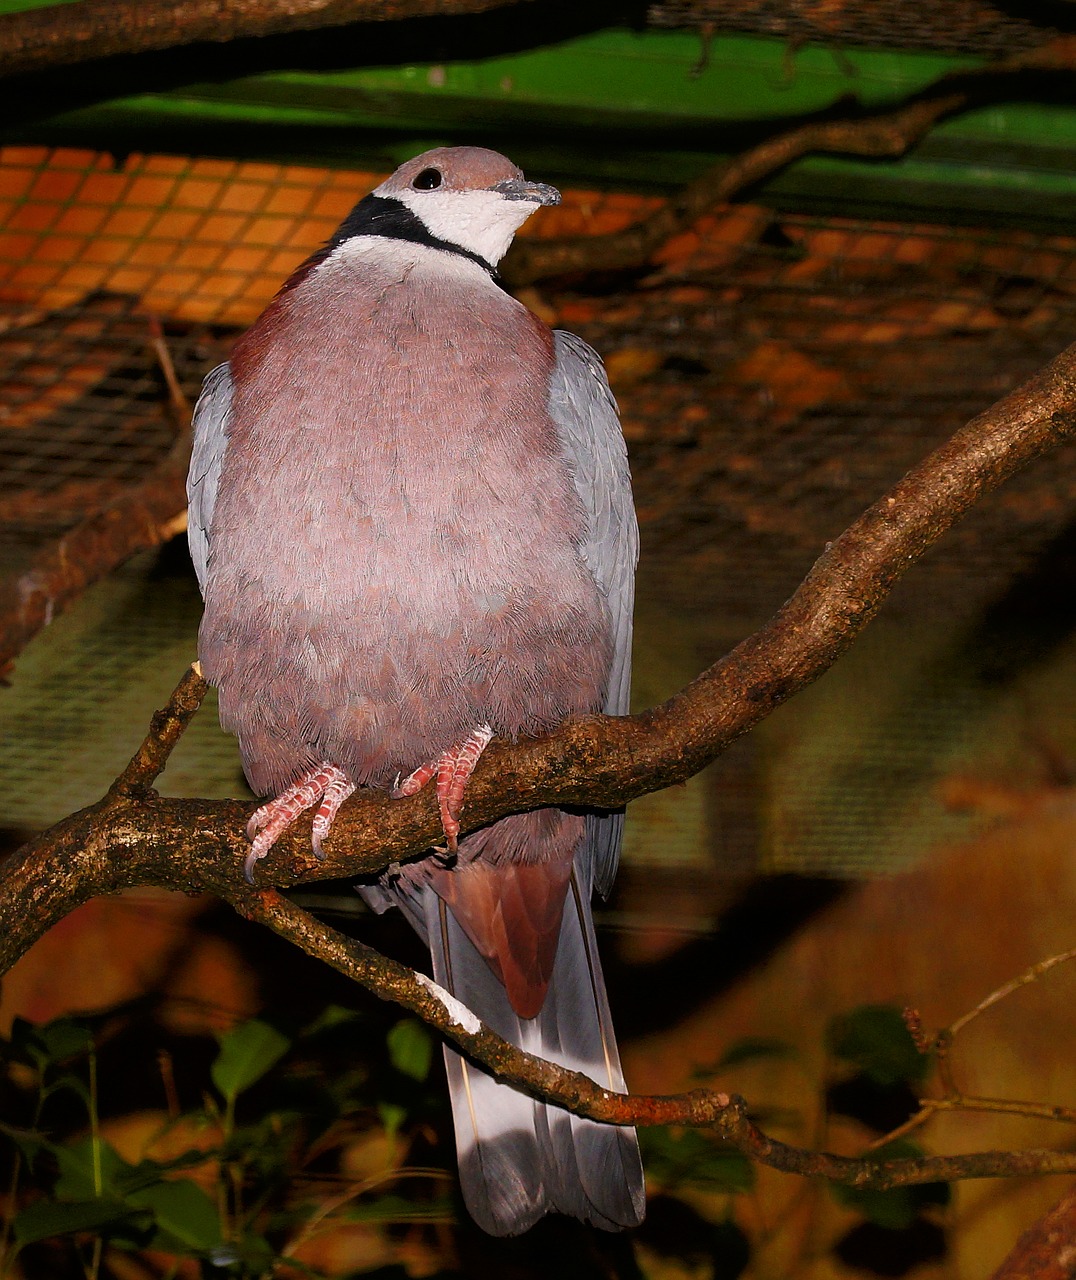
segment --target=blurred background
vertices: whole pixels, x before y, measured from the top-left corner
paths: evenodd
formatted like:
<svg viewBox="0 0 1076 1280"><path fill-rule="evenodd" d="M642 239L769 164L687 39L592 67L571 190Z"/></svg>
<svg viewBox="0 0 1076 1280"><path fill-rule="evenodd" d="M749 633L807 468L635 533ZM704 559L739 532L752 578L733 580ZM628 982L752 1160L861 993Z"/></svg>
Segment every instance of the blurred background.
<svg viewBox="0 0 1076 1280"><path fill-rule="evenodd" d="M524 227L529 269L515 292L550 324L577 331L603 354L623 415L642 531L634 699L640 709L667 697L777 611L830 539L936 444L1044 365L1076 338L1076 6L1072 2L687 0L651 5L493 3L481 14L401 2L385 20L94 55L95 5L0 2L0 57L30 22L87 29L83 53L5 75L0 96L0 832L5 850L103 793L194 655L201 605L182 534L186 402L288 274L391 169L429 145L493 146L565 196ZM667 1093L704 1081L744 1092L766 1126L785 1141L855 1152L911 1115L931 1063L909 1056L897 1009L915 1006L928 1029L946 1027L1026 967L1075 945L1076 451L1060 447L985 502L909 573L853 652L688 785L633 804L618 891L599 922L629 1085ZM204 1105L219 1039L260 1013L279 1022L281 1076L242 1085L245 1124L271 1131L286 1082L341 1079L339 1061L362 1064L310 1151L292 1134L266 1178L277 1190L230 1212L233 1238L251 1232L321 1274L718 1277L987 1276L1065 1187L1058 1180L969 1183L873 1204L746 1167L698 1135L650 1138L651 1217L632 1239L606 1239L557 1222L516 1243L483 1239L455 1206L439 1061L420 1031L209 901L144 890L92 902L59 925L5 978L0 1014L10 1062L37 1073L95 1070L109 1141L130 1164L218 1123ZM627 265L594 268L587 247L654 218L688 185L794 128L836 120L866 123L958 87L966 100L897 159L814 153L770 170ZM1063 965L972 1023L955 1050L956 1084L967 1094L1076 1107L1072 977ZM264 1258L97 1230L99 1275L270 1274ZM995 1110L943 1113L912 1136L932 1152L1073 1144L1072 1124ZM235 748L208 701L175 753L160 788L178 796L247 796ZM365 915L346 885L298 895L342 927L421 965L405 926ZM93 1233L74 1229L26 1243L13 1275L83 1274ZM27 1028L85 1014L93 1041L36 1040ZM13 1125L38 1095L16 1070L5 1087ZM89 1112L54 1102L56 1130L79 1142ZM8 1198L9 1216L44 1193L24 1173ZM350 1178L369 1179L370 1193L326 1209ZM198 1184L212 1200L227 1159ZM540 250L574 236L567 260Z"/></svg>

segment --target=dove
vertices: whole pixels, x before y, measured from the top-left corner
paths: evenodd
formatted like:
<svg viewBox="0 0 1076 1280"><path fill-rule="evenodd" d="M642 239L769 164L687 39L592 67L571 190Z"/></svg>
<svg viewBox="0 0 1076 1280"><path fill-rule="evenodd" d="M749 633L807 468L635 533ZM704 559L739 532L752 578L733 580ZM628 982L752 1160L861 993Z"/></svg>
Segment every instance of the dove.
<svg viewBox="0 0 1076 1280"><path fill-rule="evenodd" d="M204 599L198 660L218 692L221 723L237 737L247 781L266 801L250 819L247 876L298 814L313 808L313 848L318 854L340 806L356 788L380 788L402 797L430 784L436 791L446 843L358 888L376 911L398 907L429 945L433 979L499 1035L531 1053L586 1073L607 1089L626 1093L595 937L591 895L609 893L618 861L624 814L543 809L509 816L460 837L467 781L489 739L538 735L574 715L627 713L638 534L623 434L601 360L579 337L549 327L501 286L495 269L523 221L561 197L494 151L452 146L417 155L357 204L325 246L299 267L204 385L196 407L189 485L189 546ZM586 1120L518 1092L445 1047L463 1198L476 1223L493 1235L519 1234L552 1210L613 1230L637 1225L644 1213L644 1182L635 1130Z"/></svg>

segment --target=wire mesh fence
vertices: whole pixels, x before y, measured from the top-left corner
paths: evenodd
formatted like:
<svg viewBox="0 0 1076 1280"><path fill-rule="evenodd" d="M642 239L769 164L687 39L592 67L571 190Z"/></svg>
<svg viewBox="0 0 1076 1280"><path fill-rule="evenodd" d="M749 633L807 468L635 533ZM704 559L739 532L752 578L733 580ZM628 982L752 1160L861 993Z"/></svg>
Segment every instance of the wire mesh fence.
<svg viewBox="0 0 1076 1280"><path fill-rule="evenodd" d="M546 282L525 296L550 322L581 332L605 356L631 448L644 545L642 590L657 617L673 612L694 630L689 667L765 620L784 600L824 545L930 447L1054 356L1076 333L1076 238L1027 232L807 216L742 204L717 210L665 247L645 272ZM0 151L0 583L16 603L46 548L109 503L119 502L172 449L179 431L152 338L159 327L187 397L303 257L318 247L379 175L237 161L11 148ZM1065 541L1076 503L1074 451L1065 449L1035 466L963 524L897 594L890 615L966 629ZM577 191L534 222L535 236L601 235L646 217L659 198ZM825 803L844 816L813 854L815 867L867 866L867 828L880 822L875 800L857 810L843 774ZM85 734L84 718L63 730L52 720L33 745L54 774L73 775L62 743ZM11 768L9 820L23 825L58 815L29 803L26 770ZM70 692L26 705L6 700L20 734L78 697ZM803 847L802 787L794 814L768 820L773 848ZM193 655L198 598L188 591L187 612L160 625ZM212 747L219 786L234 789L238 774L217 745ZM738 804L756 807L758 782L745 762ZM928 729L934 745L958 740L950 722ZM886 774L886 744L859 743ZM893 824L913 802L888 791ZM758 825L743 819L737 840L755 839Z"/></svg>
<svg viewBox="0 0 1076 1280"><path fill-rule="evenodd" d="M708 26L712 29L746 31L803 41L812 40L959 53L1004 54L1019 48L1031 48L1060 33L1056 24L1066 18L1061 6L1041 6L1039 12L1020 12L1022 7L990 0L949 0L944 6L906 0L829 0L792 4L784 0L660 0L648 9L649 20L657 26Z"/></svg>

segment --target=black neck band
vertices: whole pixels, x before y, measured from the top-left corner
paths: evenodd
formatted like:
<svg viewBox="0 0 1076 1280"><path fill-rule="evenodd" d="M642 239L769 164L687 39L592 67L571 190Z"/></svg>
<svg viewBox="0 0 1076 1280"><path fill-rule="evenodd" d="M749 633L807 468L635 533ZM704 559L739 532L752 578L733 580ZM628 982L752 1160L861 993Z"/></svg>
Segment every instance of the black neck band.
<svg viewBox="0 0 1076 1280"><path fill-rule="evenodd" d="M480 266L496 281L497 273L490 263L476 253L433 235L417 215L399 200L370 194L359 202L334 234L327 247L330 252L344 242L356 236L378 236L415 243L466 258Z"/></svg>

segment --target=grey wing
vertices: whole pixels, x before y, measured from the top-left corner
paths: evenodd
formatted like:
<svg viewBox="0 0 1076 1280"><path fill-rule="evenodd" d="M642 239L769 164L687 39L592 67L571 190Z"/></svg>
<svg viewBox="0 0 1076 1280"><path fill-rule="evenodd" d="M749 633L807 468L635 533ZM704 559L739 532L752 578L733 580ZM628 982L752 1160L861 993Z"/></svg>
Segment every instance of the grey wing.
<svg viewBox="0 0 1076 1280"><path fill-rule="evenodd" d="M232 403L232 379L229 363L224 363L213 370L206 378L193 415L193 448L187 483L188 511L188 544L200 588L204 597L210 552L209 538L216 496L223 462L227 447Z"/></svg>
<svg viewBox="0 0 1076 1280"><path fill-rule="evenodd" d="M613 640L613 659L603 707L606 714L621 715L629 713L634 587L639 541L626 449L617 407L598 354L573 333L554 331L556 362L550 389L550 411L572 468L574 483L587 515L587 533L581 549L583 558L608 605ZM622 812L588 819L594 887L604 896L611 886L619 855L623 816Z"/></svg>

